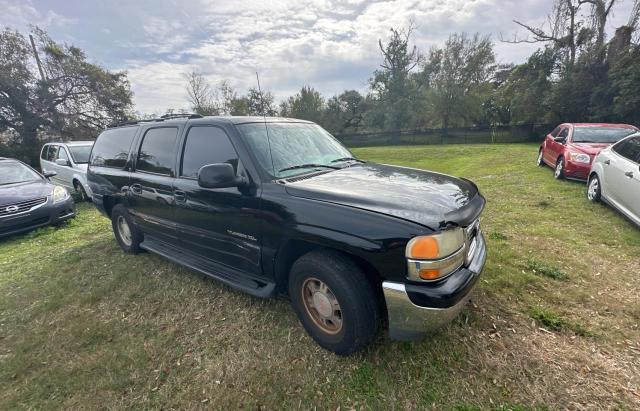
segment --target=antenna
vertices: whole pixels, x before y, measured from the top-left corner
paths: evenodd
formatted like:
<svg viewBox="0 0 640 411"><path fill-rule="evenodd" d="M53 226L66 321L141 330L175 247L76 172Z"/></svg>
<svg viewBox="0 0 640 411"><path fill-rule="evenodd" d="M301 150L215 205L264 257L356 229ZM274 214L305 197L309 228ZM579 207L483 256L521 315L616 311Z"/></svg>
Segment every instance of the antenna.
<svg viewBox="0 0 640 411"><path fill-rule="evenodd" d="M265 128L268 145L270 157L271 158L272 170L274 177L276 173L275 168L271 146L270 141L269 130L266 119L266 113L265 108L264 97L261 88L258 72L256 70L256 77L257 81L258 89L260 96L261 105Z"/></svg>

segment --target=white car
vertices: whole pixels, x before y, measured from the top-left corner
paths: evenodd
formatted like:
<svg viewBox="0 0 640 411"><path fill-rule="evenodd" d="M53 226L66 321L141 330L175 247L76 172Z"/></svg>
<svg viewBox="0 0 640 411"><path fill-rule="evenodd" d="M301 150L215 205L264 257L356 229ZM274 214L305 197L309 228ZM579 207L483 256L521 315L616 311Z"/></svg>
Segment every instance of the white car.
<svg viewBox="0 0 640 411"><path fill-rule="evenodd" d="M594 160L589 174L587 196L590 201L594 202L602 200L617 209L640 227L640 133L636 133L601 151Z"/></svg>
<svg viewBox="0 0 640 411"><path fill-rule="evenodd" d="M83 201L91 200L92 196L86 177L87 167L90 153L94 143L93 141L75 141L63 143L48 143L43 146L40 158L40 165L43 173L54 171L56 175L50 179L55 183L64 186L70 193L75 192L81 196Z"/></svg>

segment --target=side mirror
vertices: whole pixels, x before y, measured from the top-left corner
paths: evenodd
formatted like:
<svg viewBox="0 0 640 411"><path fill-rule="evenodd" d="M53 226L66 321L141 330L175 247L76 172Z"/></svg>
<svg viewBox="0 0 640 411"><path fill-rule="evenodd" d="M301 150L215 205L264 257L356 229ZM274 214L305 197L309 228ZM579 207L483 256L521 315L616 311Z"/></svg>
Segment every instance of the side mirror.
<svg viewBox="0 0 640 411"><path fill-rule="evenodd" d="M233 166L227 163L206 165L201 168L198 173L198 185L204 188L222 188L237 187L245 185L246 181L244 178L236 176Z"/></svg>
<svg viewBox="0 0 640 411"><path fill-rule="evenodd" d="M554 141L559 143L564 144L566 143L566 137L556 137L555 136Z"/></svg>
<svg viewBox="0 0 640 411"><path fill-rule="evenodd" d="M53 171L45 171L47 172L43 172L43 176L48 179L52 177L57 175L57 172Z"/></svg>
<svg viewBox="0 0 640 411"><path fill-rule="evenodd" d="M62 166L69 166L71 165L69 160L61 159L56 159L55 162L57 165Z"/></svg>

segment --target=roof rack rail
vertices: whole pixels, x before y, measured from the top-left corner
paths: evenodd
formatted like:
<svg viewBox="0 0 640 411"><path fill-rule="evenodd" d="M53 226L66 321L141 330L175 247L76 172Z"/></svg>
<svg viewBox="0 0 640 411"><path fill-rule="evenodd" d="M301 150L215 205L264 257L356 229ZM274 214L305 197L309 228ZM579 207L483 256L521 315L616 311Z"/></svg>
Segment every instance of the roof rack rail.
<svg viewBox="0 0 640 411"><path fill-rule="evenodd" d="M114 128L123 126L134 125L150 122L161 122L167 120L181 118L194 119L199 118L203 118L203 116L198 114L192 113L179 113L175 114L165 114L158 118L145 119L135 120L130 120L111 124L106 127L109 128Z"/></svg>

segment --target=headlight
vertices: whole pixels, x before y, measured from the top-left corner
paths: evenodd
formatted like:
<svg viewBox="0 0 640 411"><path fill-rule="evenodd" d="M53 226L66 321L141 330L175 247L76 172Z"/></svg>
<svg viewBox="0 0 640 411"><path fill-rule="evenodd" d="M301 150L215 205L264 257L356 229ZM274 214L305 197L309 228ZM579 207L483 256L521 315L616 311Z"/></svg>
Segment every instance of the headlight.
<svg viewBox="0 0 640 411"><path fill-rule="evenodd" d="M64 187L60 186L55 186L53 192L52 199L53 197L53 204L58 203L66 200L70 197L68 192Z"/></svg>
<svg viewBox="0 0 640 411"><path fill-rule="evenodd" d="M432 281L444 277L457 269L464 263L465 255L464 249L465 239L464 231L461 227L444 231L438 234L432 235L415 237L407 243L405 254L407 258L408 266L408 275L409 279L417 281Z"/></svg>
<svg viewBox="0 0 640 411"><path fill-rule="evenodd" d="M582 153L572 153L574 152L570 153L570 157L572 161L580 163L584 163L588 164L592 161L589 155Z"/></svg>

